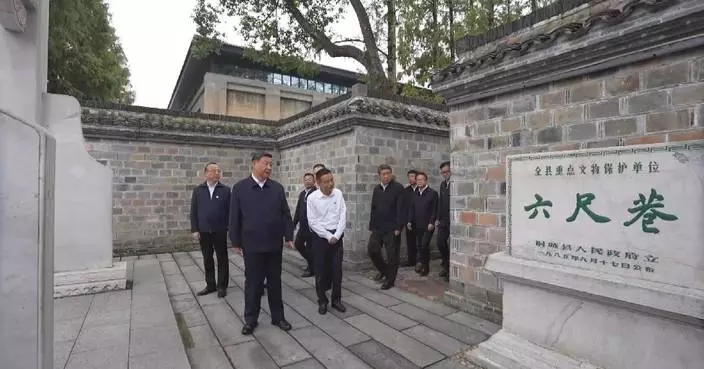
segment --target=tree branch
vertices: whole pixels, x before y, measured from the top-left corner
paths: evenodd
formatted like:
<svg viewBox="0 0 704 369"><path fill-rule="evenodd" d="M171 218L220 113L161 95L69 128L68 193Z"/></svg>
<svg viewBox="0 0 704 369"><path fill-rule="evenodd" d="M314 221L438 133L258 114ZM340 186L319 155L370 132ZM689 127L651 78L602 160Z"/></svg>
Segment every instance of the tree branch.
<svg viewBox="0 0 704 369"><path fill-rule="evenodd" d="M348 57L354 59L362 64L366 66L369 64L366 59L364 51L352 45L337 45L322 31L318 29L310 23L296 6L295 4L295 0L284 0L284 5L287 10L305 32L319 44L326 53L332 57Z"/></svg>
<svg viewBox="0 0 704 369"><path fill-rule="evenodd" d="M361 2L361 0L349 0L356 14L364 41L368 58L368 65L369 63L368 72L371 74L378 76L385 76L383 67L379 58L379 51L376 43L376 39L373 31L369 17L364 6Z"/></svg>
<svg viewBox="0 0 704 369"><path fill-rule="evenodd" d="M360 39L352 38L351 38L340 39L342 40L331 41L335 44L338 44L348 42L353 42L364 43L364 41ZM387 58L388 56L386 53L381 50L378 50L378 52Z"/></svg>

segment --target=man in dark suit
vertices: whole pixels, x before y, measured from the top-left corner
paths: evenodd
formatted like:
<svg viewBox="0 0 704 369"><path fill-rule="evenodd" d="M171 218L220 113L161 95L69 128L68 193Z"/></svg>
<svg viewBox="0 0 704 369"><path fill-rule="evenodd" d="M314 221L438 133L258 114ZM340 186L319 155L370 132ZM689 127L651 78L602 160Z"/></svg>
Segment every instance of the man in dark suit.
<svg viewBox="0 0 704 369"><path fill-rule="evenodd" d="M427 175L422 172L418 172L416 176L417 190L415 198L409 209L409 221L407 225L409 229L414 229L416 234L416 242L419 247L420 264L419 273L422 276L427 276L429 272L430 250L429 246L435 229L435 223L437 219L438 199L438 193L427 185Z"/></svg>
<svg viewBox="0 0 704 369"><path fill-rule="evenodd" d="M315 181L313 173L306 173L304 176L304 189L299 195L294 217L293 219L294 225L294 229L298 224L300 226L295 238L294 245L301 255L307 262L307 266L302 275L305 278L310 277L314 275L313 261L313 257L311 249L310 234L310 230L307 217L307 209L306 200L315 187Z"/></svg>
<svg viewBox="0 0 704 369"><path fill-rule="evenodd" d="M204 260L206 287L197 294L201 296L217 291L219 297L225 297L229 279L229 262L227 250L227 236L231 194L230 189L219 182L221 174L219 166L213 162L209 162L204 169L205 181L193 189L190 210L191 231L194 240L200 244ZM213 258L213 252L217 257L217 268L218 274L217 285L215 279L215 266Z"/></svg>
<svg viewBox="0 0 704 369"><path fill-rule="evenodd" d="M407 263L403 266L411 267L416 266L418 271L420 266L416 265L418 252L416 244L416 239L415 230L412 228L406 228L405 232L406 236L407 254ZM404 208L404 213L408 214L408 208L415 198L416 192L416 180L417 170L409 170L407 173L408 185L405 189ZM413 223L413 219L408 219L407 222Z"/></svg>
<svg viewBox="0 0 704 369"><path fill-rule="evenodd" d="M450 166L450 161L445 161L440 166L440 170L443 180L440 186L438 206L437 235L437 244L442 260L442 270L438 275L447 282L449 279L449 261L450 257L449 248L450 226L450 179L451 175Z"/></svg>
<svg viewBox="0 0 704 369"><path fill-rule="evenodd" d="M407 222L407 215L404 211L404 198L406 194L402 185L392 179L392 170L389 165L383 164L378 167L380 184L374 187L372 196L369 229L371 233L368 245L368 255L379 272L375 278L377 280L386 279L380 289L386 290L394 286L399 264L399 251L401 232ZM382 257L382 248L386 248L387 262Z"/></svg>
<svg viewBox="0 0 704 369"><path fill-rule="evenodd" d="M291 330L291 324L284 319L281 284L282 258L282 248L284 238L288 247L293 249L293 222L283 186L277 182L270 179L272 168L272 156L268 153L255 153L252 158L252 175L236 183L232 189L230 212L230 237L234 248L241 250L245 264L245 323L242 329L242 334L251 335L258 324L263 281L267 281L268 299L272 323L285 331Z"/></svg>

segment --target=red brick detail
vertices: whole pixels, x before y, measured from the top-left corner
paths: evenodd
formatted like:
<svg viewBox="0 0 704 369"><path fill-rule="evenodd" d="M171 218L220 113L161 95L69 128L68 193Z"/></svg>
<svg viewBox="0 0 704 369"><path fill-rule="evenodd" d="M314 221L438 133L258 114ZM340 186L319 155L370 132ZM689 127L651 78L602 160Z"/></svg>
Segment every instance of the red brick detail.
<svg viewBox="0 0 704 369"><path fill-rule="evenodd" d="M639 145L648 144L661 143L665 142L665 135L651 135L647 136L632 138L628 138L624 139L624 145L628 146L629 145Z"/></svg>
<svg viewBox="0 0 704 369"><path fill-rule="evenodd" d="M477 223L478 225L489 226L497 226L498 224L498 217L496 214L486 213L481 213L477 214Z"/></svg>
<svg viewBox="0 0 704 369"><path fill-rule="evenodd" d="M460 212L459 217L461 222L465 224L472 224L472 225L476 223L476 213L474 212L466 212L462 211L464 212Z"/></svg>
<svg viewBox="0 0 704 369"><path fill-rule="evenodd" d="M486 177L487 180L498 181L505 181L506 175L506 171L505 166L500 166L496 167L488 168L487 172Z"/></svg>
<svg viewBox="0 0 704 369"><path fill-rule="evenodd" d="M704 130L697 130L693 131L674 133L670 133L667 140L673 142L678 141L684 141L697 140L704 139Z"/></svg>

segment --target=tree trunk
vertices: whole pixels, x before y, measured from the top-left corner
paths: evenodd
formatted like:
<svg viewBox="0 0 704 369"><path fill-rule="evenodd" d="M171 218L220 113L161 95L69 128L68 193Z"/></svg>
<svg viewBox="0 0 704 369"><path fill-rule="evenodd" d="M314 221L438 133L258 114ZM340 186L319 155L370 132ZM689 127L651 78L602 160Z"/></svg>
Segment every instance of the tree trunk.
<svg viewBox="0 0 704 369"><path fill-rule="evenodd" d="M487 5L487 23L489 28L493 28L495 23L495 4L494 0L488 0Z"/></svg>
<svg viewBox="0 0 704 369"><path fill-rule="evenodd" d="M449 14L449 40L448 40L450 55L450 60L454 62L455 56L455 46L454 23L454 6L452 0L448 0L447 3Z"/></svg>
<svg viewBox="0 0 704 369"><path fill-rule="evenodd" d="M431 0L432 25L432 29L430 34L432 35L432 64L434 68L438 65L439 49L439 40L437 36L438 34L438 7L437 0Z"/></svg>
<svg viewBox="0 0 704 369"><path fill-rule="evenodd" d="M532 0L530 1L531 7L531 12L535 12L536 11L538 7L537 2L537 0Z"/></svg>
<svg viewBox="0 0 704 369"><path fill-rule="evenodd" d="M389 84L394 91L396 90L397 76L397 34L396 32L397 22L396 0L387 0L387 32L388 36L387 49L387 68Z"/></svg>

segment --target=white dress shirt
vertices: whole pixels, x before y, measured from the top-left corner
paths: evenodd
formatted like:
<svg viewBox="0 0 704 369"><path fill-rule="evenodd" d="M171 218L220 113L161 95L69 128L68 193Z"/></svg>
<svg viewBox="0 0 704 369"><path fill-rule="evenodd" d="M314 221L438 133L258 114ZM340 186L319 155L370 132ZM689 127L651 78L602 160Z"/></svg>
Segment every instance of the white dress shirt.
<svg viewBox="0 0 704 369"><path fill-rule="evenodd" d="M214 191L217 184L217 182L212 184L208 182L206 182L209 190L211 200L213 197Z"/></svg>
<svg viewBox="0 0 704 369"><path fill-rule="evenodd" d="M266 181L266 179L262 181L261 181L256 177L252 173L252 177L254 181L258 184L260 188L264 188L263 187Z"/></svg>
<svg viewBox="0 0 704 369"><path fill-rule="evenodd" d="M346 205L342 193L339 189L335 188L329 196L324 195L323 192L319 190L310 194L307 200L307 212L308 222L311 230L315 232L320 237L329 241L334 236L338 241L344 232L346 225ZM335 230L334 235L328 230Z"/></svg>

